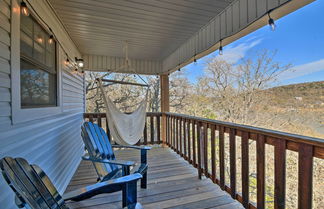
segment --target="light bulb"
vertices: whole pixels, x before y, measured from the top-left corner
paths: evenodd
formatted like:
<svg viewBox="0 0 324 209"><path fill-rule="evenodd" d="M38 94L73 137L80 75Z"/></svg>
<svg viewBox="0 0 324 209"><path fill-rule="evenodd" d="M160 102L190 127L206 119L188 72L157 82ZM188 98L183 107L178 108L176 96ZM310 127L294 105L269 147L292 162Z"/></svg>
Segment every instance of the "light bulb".
<svg viewBox="0 0 324 209"><path fill-rule="evenodd" d="M269 18L268 22L271 30L274 31L275 31L276 27L274 20L271 18Z"/></svg>
<svg viewBox="0 0 324 209"><path fill-rule="evenodd" d="M219 48L219 55L223 55L223 47L221 45Z"/></svg>
<svg viewBox="0 0 324 209"><path fill-rule="evenodd" d="M78 62L78 67L82 68L84 65L84 63L82 62Z"/></svg>
<svg viewBox="0 0 324 209"><path fill-rule="evenodd" d="M29 16L29 11L25 2L21 2L20 6L21 12L23 15L28 16Z"/></svg>
<svg viewBox="0 0 324 209"><path fill-rule="evenodd" d="M75 56L75 60L77 64L77 66L81 68L84 67L84 63L83 59L79 59L76 57Z"/></svg>
<svg viewBox="0 0 324 209"><path fill-rule="evenodd" d="M37 42L41 44L43 43L43 41L42 37L38 36L37 35L36 40Z"/></svg>
<svg viewBox="0 0 324 209"><path fill-rule="evenodd" d="M51 44L54 42L54 38L53 35L50 35L49 40L48 38L48 43Z"/></svg>
<svg viewBox="0 0 324 209"><path fill-rule="evenodd" d="M70 63L69 59L67 58L64 62L65 65L69 65Z"/></svg>
<svg viewBox="0 0 324 209"><path fill-rule="evenodd" d="M194 58L194 64L196 67L198 63L197 62L196 58Z"/></svg>

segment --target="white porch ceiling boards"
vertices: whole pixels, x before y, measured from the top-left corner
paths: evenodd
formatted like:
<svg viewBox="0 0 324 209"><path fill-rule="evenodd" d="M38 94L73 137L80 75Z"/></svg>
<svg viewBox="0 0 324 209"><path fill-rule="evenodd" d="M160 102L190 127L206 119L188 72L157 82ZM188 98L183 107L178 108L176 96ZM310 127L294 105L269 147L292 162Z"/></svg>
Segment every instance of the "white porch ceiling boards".
<svg viewBox="0 0 324 209"><path fill-rule="evenodd" d="M50 0L51 3L75 42L83 53L108 56L123 57L122 46L122 41L129 40L129 46L130 58L136 59L155 60L160 60L167 56L197 31L217 14L227 7L232 0Z"/></svg>
<svg viewBox="0 0 324 209"><path fill-rule="evenodd" d="M266 14L269 10L276 8L271 14L272 18L277 19L313 1L314 0L49 0L79 49L85 56L85 63L88 70L113 70L112 66L118 67L119 63L123 64L120 57L124 57L122 46L123 41L129 41L129 58L136 60L137 66L141 66L136 72L146 74L162 74L171 72L193 61L194 54L198 58L218 49L220 40L226 45L251 32L267 24L268 18ZM153 69L149 66L158 66Z"/></svg>

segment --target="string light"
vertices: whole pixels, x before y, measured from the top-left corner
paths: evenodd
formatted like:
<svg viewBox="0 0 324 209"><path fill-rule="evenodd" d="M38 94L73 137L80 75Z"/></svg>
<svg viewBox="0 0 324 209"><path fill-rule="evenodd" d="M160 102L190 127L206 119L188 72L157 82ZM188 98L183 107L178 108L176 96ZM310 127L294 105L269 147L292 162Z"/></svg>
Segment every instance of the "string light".
<svg viewBox="0 0 324 209"><path fill-rule="evenodd" d="M274 20L275 19L272 19L270 15L270 11L268 12L268 16L269 18L268 23L270 27L271 31L275 31L276 27Z"/></svg>
<svg viewBox="0 0 324 209"><path fill-rule="evenodd" d="M64 62L64 63L67 67L70 63L69 59L67 58Z"/></svg>
<svg viewBox="0 0 324 209"><path fill-rule="evenodd" d="M196 53L194 56L194 65L197 65Z"/></svg>
<svg viewBox="0 0 324 209"><path fill-rule="evenodd" d="M37 35L36 41L41 44L43 43L43 41L42 37L38 36Z"/></svg>
<svg viewBox="0 0 324 209"><path fill-rule="evenodd" d="M49 37L48 42L50 45L54 43L54 36L53 35L49 35L51 36Z"/></svg>
<svg viewBox="0 0 324 209"><path fill-rule="evenodd" d="M26 16L29 16L29 11L25 2L22 1L20 5L21 13Z"/></svg>
<svg viewBox="0 0 324 209"><path fill-rule="evenodd" d="M219 55L223 55L223 51L222 40L220 40L219 54Z"/></svg>
<svg viewBox="0 0 324 209"><path fill-rule="evenodd" d="M75 60L76 62L78 67L83 68L84 67L84 63L83 59L80 58L80 59L76 57L75 56Z"/></svg>

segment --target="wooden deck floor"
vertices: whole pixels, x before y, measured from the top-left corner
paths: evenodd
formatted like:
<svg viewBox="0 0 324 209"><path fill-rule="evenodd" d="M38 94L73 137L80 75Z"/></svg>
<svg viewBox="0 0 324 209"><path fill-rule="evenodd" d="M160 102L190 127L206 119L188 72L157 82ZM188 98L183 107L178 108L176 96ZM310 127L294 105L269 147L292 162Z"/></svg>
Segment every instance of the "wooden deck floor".
<svg viewBox="0 0 324 209"><path fill-rule="evenodd" d="M241 204L231 198L229 194L223 191L216 185L212 183L209 179L199 180L197 176L197 170L180 157L169 148L162 148L154 148L149 152L148 159L149 163L148 186L146 190L139 187L138 192L138 201L146 208L158 209L161 208L181 208L185 209L196 208L215 208L219 209L242 208ZM118 193L99 195L90 199L79 202L70 202L68 203L71 208L91 208L96 209L121 208L121 192L116 192ZM69 185L66 191L68 191L88 185L96 182L97 177L94 169L91 163L87 162L82 162ZM139 155L138 151L121 150L117 152L117 159L139 160Z"/></svg>

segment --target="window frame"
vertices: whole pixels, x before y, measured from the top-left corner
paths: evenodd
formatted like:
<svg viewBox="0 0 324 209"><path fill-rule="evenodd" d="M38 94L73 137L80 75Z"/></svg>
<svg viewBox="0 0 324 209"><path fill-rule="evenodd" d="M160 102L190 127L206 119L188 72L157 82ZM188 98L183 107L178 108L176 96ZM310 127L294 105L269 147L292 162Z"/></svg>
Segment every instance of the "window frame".
<svg viewBox="0 0 324 209"><path fill-rule="evenodd" d="M10 57L11 61L11 75L12 111L12 124L15 124L25 122L55 115L63 112L62 105L62 87L61 83L62 75L62 67L60 64L60 60L59 47L56 43L55 53L56 59L55 58L56 72L56 106L36 107L31 108L27 107L27 108L21 106L21 88L20 81L21 83L20 72L20 62L21 57L20 46L20 12L13 12L12 16L11 25L11 53ZM30 13L34 19L46 32L50 32L46 28L32 11ZM14 1L17 7L19 7L18 2Z"/></svg>

